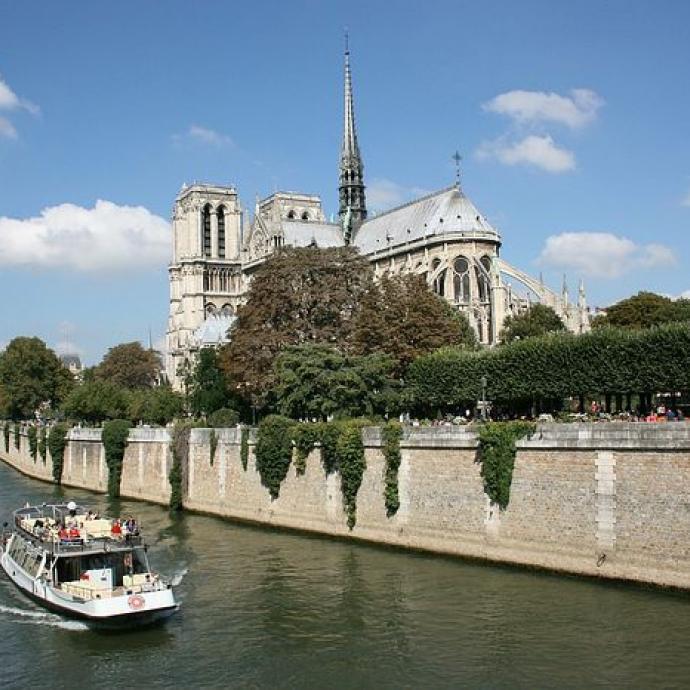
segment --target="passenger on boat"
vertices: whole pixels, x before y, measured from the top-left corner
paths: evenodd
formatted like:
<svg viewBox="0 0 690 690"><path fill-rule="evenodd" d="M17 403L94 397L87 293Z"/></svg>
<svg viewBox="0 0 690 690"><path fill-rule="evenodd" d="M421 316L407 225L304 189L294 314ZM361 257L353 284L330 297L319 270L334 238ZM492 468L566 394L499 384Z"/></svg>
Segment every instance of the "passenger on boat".
<svg viewBox="0 0 690 690"><path fill-rule="evenodd" d="M111 534L116 537L120 537L122 534L122 529L121 524L119 519L115 519L112 524L111 530Z"/></svg>
<svg viewBox="0 0 690 690"><path fill-rule="evenodd" d="M135 519L131 515L125 522L125 527L128 534L133 535L138 535L138 527Z"/></svg>

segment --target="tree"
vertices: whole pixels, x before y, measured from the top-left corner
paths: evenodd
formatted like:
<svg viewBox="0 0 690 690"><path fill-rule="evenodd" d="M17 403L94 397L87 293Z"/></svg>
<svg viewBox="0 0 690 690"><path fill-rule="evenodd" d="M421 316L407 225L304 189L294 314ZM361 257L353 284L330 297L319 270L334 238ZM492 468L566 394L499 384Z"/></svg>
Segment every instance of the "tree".
<svg viewBox="0 0 690 690"><path fill-rule="evenodd" d="M168 386L161 386L150 389L143 389L132 391L129 395L127 418L135 423L140 421L146 424L164 425L172 421L183 413L184 403L182 395L174 391Z"/></svg>
<svg viewBox="0 0 690 690"><path fill-rule="evenodd" d="M377 284L372 285L363 296L355 317L351 340L353 351L359 354L383 353L391 356L396 362L396 375L401 376L413 360L420 356L444 346L464 346L471 348L476 347L476 337L465 316L452 308L446 301L430 290L424 278L417 275L402 275L393 277L384 276Z"/></svg>
<svg viewBox="0 0 690 690"><path fill-rule="evenodd" d="M26 419L32 416L41 403L48 401L53 405L59 404L66 396L73 385L73 378L57 356L43 341L35 337L17 337L11 341L0 357L0 398L6 415L13 419Z"/></svg>
<svg viewBox="0 0 690 690"><path fill-rule="evenodd" d="M315 247L287 248L277 252L258 268L253 277L246 304L238 310L238 318L231 332L231 342L220 352L221 365L231 385L252 402L265 402L273 378L273 364L280 351L289 346L307 343L342 344L348 341L352 325L352 317L362 296L370 286L372 278L370 264L351 247L322 249Z"/></svg>
<svg viewBox="0 0 690 690"><path fill-rule="evenodd" d="M342 417L369 416L384 413L396 400L395 391L396 381L390 377L395 363L389 355L375 354L363 356L347 356L330 347L323 345L307 344L288 348L277 357L274 369L276 382L275 391L278 412L283 415L296 419L317 419L326 420L329 416Z"/></svg>
<svg viewBox="0 0 690 690"><path fill-rule="evenodd" d="M551 307L541 304L534 304L526 311L516 315L510 315L505 319L503 329L501 333L501 341L505 343L532 337L544 335L548 333L564 331L565 326L562 320Z"/></svg>
<svg viewBox="0 0 690 690"><path fill-rule="evenodd" d="M162 366L159 354L152 350L145 350L139 342L129 342L110 348L99 365L95 368L94 375L97 380L108 381L118 386L131 389L152 387L156 381Z"/></svg>
<svg viewBox="0 0 690 690"><path fill-rule="evenodd" d="M224 374L220 369L217 350L210 348L204 348L200 352L189 381L190 396L189 401L192 414L196 417L208 416L215 411L228 406L231 397Z"/></svg>
<svg viewBox="0 0 690 690"><path fill-rule="evenodd" d="M86 382L74 389L67 398L63 407L65 414L76 420L82 420L92 424L98 423L104 420L121 418L126 416L130 402L129 397L129 391L109 381L96 380L91 382Z"/></svg>
<svg viewBox="0 0 690 690"><path fill-rule="evenodd" d="M638 294L622 300L607 308L605 314L595 317L592 323L593 328L597 328L609 326L625 328L645 328L666 323L690 320L690 299L683 299L673 300L667 297L650 292L641 291Z"/></svg>

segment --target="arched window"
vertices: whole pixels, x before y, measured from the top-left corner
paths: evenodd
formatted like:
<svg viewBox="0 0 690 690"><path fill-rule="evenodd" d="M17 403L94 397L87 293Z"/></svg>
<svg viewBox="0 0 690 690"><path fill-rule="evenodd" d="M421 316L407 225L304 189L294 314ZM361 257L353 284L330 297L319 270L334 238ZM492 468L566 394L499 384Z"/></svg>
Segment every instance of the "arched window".
<svg viewBox="0 0 690 690"><path fill-rule="evenodd" d="M233 316L234 314L234 310L231 304L224 304L222 308L221 309L221 315L224 316Z"/></svg>
<svg viewBox="0 0 690 690"><path fill-rule="evenodd" d="M470 285L469 263L466 258L461 256L456 258L453 265L454 273L453 280L454 298L457 303L469 304L471 298Z"/></svg>
<svg viewBox="0 0 690 690"><path fill-rule="evenodd" d="M225 258L225 212L224 207L220 206L217 210L218 236L218 254L220 258Z"/></svg>
<svg viewBox="0 0 690 690"><path fill-rule="evenodd" d="M211 207L207 204L202 211L202 221L203 243L203 255L208 257L211 256Z"/></svg>
<svg viewBox="0 0 690 690"><path fill-rule="evenodd" d="M488 302L490 299L490 281L488 275L491 269L491 259L487 256L483 256L480 260L481 265L487 273L475 267L476 277L480 302Z"/></svg>
<svg viewBox="0 0 690 690"><path fill-rule="evenodd" d="M308 221L309 219L309 215L307 211L304 211L301 216L301 220Z"/></svg>
<svg viewBox="0 0 690 690"><path fill-rule="evenodd" d="M295 219L295 214L294 210L290 210L287 215L287 218L291 220Z"/></svg>
<svg viewBox="0 0 690 690"><path fill-rule="evenodd" d="M206 310L205 308L207 318L216 315L217 310L216 306L212 303L210 303L206 305Z"/></svg>
<svg viewBox="0 0 690 690"><path fill-rule="evenodd" d="M440 272L433 282L432 288L435 293L441 296L444 296L445 290L445 285L446 269ZM431 274L434 274L441 264L441 260L437 258L433 260L431 267Z"/></svg>

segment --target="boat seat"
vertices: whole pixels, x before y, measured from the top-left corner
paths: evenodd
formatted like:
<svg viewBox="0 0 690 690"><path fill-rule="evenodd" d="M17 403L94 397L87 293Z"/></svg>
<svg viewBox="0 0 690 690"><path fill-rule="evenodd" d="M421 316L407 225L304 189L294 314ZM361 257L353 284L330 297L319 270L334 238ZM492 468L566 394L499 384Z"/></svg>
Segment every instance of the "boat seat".
<svg viewBox="0 0 690 690"><path fill-rule="evenodd" d="M149 573L139 573L132 575L123 575L123 585L127 588L143 585L147 583L146 576L149 575L149 582L152 582L152 579Z"/></svg>

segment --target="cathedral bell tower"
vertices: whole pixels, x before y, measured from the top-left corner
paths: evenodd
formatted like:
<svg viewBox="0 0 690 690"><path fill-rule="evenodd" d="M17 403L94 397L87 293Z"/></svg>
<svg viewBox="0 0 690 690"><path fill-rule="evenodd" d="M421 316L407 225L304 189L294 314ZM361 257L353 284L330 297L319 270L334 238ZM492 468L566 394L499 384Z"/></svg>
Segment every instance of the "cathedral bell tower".
<svg viewBox="0 0 690 690"><path fill-rule="evenodd" d="M367 216L364 181L363 176L364 167L358 145L356 132L354 112L349 48L346 35L344 102L344 129L340 160L339 209L339 215L343 228L346 243L350 244L355 233Z"/></svg>

